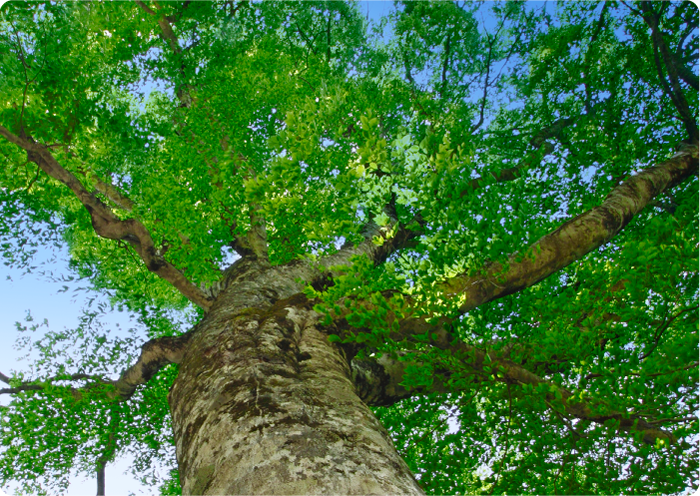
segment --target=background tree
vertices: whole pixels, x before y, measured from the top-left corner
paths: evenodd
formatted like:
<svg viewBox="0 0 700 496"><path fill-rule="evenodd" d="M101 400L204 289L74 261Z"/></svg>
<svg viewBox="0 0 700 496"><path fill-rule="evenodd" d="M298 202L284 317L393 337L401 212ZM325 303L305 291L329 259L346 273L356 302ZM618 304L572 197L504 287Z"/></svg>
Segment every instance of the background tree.
<svg viewBox="0 0 700 496"><path fill-rule="evenodd" d="M78 329L24 338L41 355L30 371L0 376L13 400L2 415L1 479L19 481L27 492L64 487L70 468L98 472L98 492L104 489L104 466L122 452L136 453L135 471L144 473L158 459L178 465L162 492L211 493L546 493L679 492L697 483L698 162L698 10L689 2L627 2L543 4L431 2L399 3L384 24L372 32L356 5L332 2L142 2L128 3L6 3L0 37L0 135L3 250L8 261L19 264L31 254L27 231L33 228L40 243L58 239L70 247L72 271L142 322L142 334L121 339L101 330L92 310ZM379 31L393 28L387 42Z"/></svg>

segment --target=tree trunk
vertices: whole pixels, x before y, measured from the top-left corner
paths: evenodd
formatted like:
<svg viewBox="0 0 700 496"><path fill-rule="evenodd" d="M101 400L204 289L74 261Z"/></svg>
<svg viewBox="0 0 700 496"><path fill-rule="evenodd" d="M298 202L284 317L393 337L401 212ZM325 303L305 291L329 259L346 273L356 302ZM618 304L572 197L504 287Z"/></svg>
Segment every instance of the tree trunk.
<svg viewBox="0 0 700 496"><path fill-rule="evenodd" d="M183 494L423 494L406 465L397 453L387 432L359 397L352 381L349 363L341 348L328 342L327 337L316 325L316 316L303 295L275 301L292 293L289 282L263 286L251 280L232 286L222 294L194 333L169 396Z"/></svg>

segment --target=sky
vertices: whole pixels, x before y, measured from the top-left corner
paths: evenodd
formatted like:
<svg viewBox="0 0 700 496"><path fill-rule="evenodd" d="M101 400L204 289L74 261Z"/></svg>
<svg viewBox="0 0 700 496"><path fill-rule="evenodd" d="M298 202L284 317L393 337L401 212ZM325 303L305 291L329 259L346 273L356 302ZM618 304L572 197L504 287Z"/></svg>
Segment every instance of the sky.
<svg viewBox="0 0 700 496"><path fill-rule="evenodd" d="M16 330L14 322L24 322L29 310L36 322L47 318L51 330L73 329L77 327L82 309L94 294L76 290L83 285L76 282L53 282L38 273L44 270L50 270L56 273L69 274L67 263L68 254L65 250L57 253L57 260L47 263L55 254L45 249L39 251L36 258L37 268L28 275L24 271L0 265L0 360L0 372L10 376L13 370L27 370L30 360L19 360L25 353L15 347L15 340L19 334ZM130 459L121 459L106 468L106 487L109 495L144 494L151 494L154 488L147 488L129 474L124 475L130 464ZM96 481L95 477L86 480L84 476L73 476L67 494L71 496L94 495L96 491ZM126 313L113 312L103 320L107 325L111 324L110 329L115 329L118 323L122 329L135 326ZM1 395L0 404L5 405L10 401L7 395ZM0 488L0 496L13 493L11 484L4 493ZM64 292L64 286L68 286L68 290Z"/></svg>

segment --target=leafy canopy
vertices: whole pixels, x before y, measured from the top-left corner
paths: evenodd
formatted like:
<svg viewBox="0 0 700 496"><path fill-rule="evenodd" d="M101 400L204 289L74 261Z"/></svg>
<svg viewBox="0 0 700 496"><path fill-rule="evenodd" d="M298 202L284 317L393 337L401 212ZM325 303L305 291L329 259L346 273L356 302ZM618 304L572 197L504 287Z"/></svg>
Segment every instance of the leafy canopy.
<svg viewBox="0 0 700 496"><path fill-rule="evenodd" d="M252 248L239 241L263 222L272 265L319 258L347 243L360 243L367 223L415 232L414 240L379 264L360 257L328 286L306 291L331 319L340 301L375 301L374 308L352 307L347 322L361 330L329 338L360 345L366 357L397 353L407 362L419 356L421 366L408 366L405 387L441 390L375 409L425 491L439 493L678 493L697 481L698 179L688 180L644 210L611 242L536 285L460 315L460 298L445 299L440 282L457 274L475 274L530 245L569 219L598 205L621 180L668 156L697 124L698 10L689 2L638 3L401 2L377 25L368 22L359 5L339 2L217 2L5 3L0 24L0 123L13 134L46 145L60 165L113 210L118 220L137 219L151 235L155 249L196 287L213 288L234 256ZM128 242L96 236L94 222L75 192L41 170L24 150L4 138L0 140L0 229L6 263L26 267L40 244L63 243L70 248L71 277L84 278L110 302L88 308L79 328L60 332L31 323L21 327L23 344L41 357L9 385L32 383L42 387L17 393L2 411L0 481L18 481L27 492L65 488L70 468L88 472L126 452L136 453L135 472L148 478L156 461L174 462L166 395L177 369L168 366L126 402L109 400L91 378L113 376L133 361L143 339L181 334L202 315L173 285L147 268ZM651 445L619 432L615 420L602 424L574 418L547 403L548 391L504 382L497 366L475 372L464 358L421 342L394 340L381 318L404 304L399 294L410 295L427 317L458 316L453 335L479 349L507 354L511 361L583 397L603 398L607 408L662 420L680 442ZM110 334L98 321L113 305L134 313L140 328L126 337ZM70 389L75 380L95 387ZM162 491L179 490L171 479ZM432 388L447 371L442 388Z"/></svg>

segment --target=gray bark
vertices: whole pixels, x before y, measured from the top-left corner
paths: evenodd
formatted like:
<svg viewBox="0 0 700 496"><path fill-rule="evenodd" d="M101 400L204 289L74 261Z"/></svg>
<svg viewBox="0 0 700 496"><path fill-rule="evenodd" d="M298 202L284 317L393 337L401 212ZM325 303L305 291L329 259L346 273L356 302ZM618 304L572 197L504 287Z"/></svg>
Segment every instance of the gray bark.
<svg viewBox="0 0 700 496"><path fill-rule="evenodd" d="M387 432L357 394L348 358L340 347L328 342L327 336L316 324L316 316L305 297L298 295L296 285L275 268L266 268L250 279L251 271L222 293L193 334L181 363L179 374L169 395L181 482L185 494L423 494L407 466L396 451Z"/></svg>

